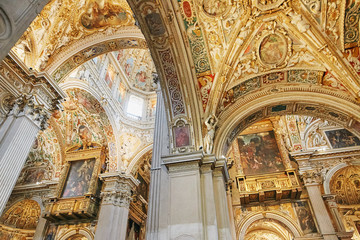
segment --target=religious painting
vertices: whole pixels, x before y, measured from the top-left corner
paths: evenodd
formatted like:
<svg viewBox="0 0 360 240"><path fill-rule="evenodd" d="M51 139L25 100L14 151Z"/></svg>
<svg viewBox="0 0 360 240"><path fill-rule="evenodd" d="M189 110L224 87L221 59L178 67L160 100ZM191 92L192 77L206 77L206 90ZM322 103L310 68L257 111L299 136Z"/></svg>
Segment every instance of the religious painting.
<svg viewBox="0 0 360 240"><path fill-rule="evenodd" d="M281 62L285 57L287 52L287 44L285 39L279 35L277 34L270 34L264 38L260 44L259 51L260 58L263 63L270 64L277 64Z"/></svg>
<svg viewBox="0 0 360 240"><path fill-rule="evenodd" d="M50 225L47 230L47 231L45 235L45 240L55 240L56 235L57 227L56 225Z"/></svg>
<svg viewBox="0 0 360 240"><path fill-rule="evenodd" d="M317 231L316 225L314 220L313 215L310 209L309 205L307 201L299 201L293 203L295 208L295 211L298 217L298 218L301 228L305 234L314 233L318 232Z"/></svg>
<svg viewBox="0 0 360 240"><path fill-rule="evenodd" d="M108 85L111 90L115 77L115 72L114 68L112 64L109 64L105 77L105 81Z"/></svg>
<svg viewBox="0 0 360 240"><path fill-rule="evenodd" d="M148 197L148 184L140 174L138 174L137 179L140 182L138 188L138 192L146 201Z"/></svg>
<svg viewBox="0 0 360 240"><path fill-rule="evenodd" d="M325 133L333 149L334 148L342 148L356 146L360 145L360 141L358 137L357 137L347 130L345 129L339 129L337 130L325 131Z"/></svg>
<svg viewBox="0 0 360 240"><path fill-rule="evenodd" d="M150 99L149 104L149 115L150 119L151 117L155 117L156 108L156 104L157 100L155 97L154 99Z"/></svg>
<svg viewBox="0 0 360 240"><path fill-rule="evenodd" d="M135 77L135 85L139 87L140 88L144 88L146 85L146 80L148 79L148 75L147 77L145 66L140 66L140 67L137 71Z"/></svg>
<svg viewBox="0 0 360 240"><path fill-rule="evenodd" d="M125 73L128 77L129 77L132 71L134 64L134 59L131 57L127 59L124 67Z"/></svg>
<svg viewBox="0 0 360 240"><path fill-rule="evenodd" d="M66 198L79 197L83 196L88 192L89 188L90 182L92 175L95 162L95 158L91 159L75 161L70 162L70 168L68 174L68 176L65 183L64 188L62 195L62 198Z"/></svg>
<svg viewBox="0 0 360 240"><path fill-rule="evenodd" d="M165 28L162 22L160 14L158 13L153 12L145 16L145 19L148 26L151 34L155 36L157 36L161 35L165 33Z"/></svg>
<svg viewBox="0 0 360 240"><path fill-rule="evenodd" d="M256 133L252 134L242 135L238 137L238 144L240 152L240 161L244 171L245 175L253 175L276 172L283 171L285 170L275 137L274 131L267 131L269 132Z"/></svg>
<svg viewBox="0 0 360 240"><path fill-rule="evenodd" d="M120 25L126 23L128 18L126 10L119 6L111 4L108 1L103 4L99 4L95 0L93 3L89 4L88 8L85 14L81 15L81 23L85 28L89 29L93 29L105 27L109 26Z"/></svg>
<svg viewBox="0 0 360 240"><path fill-rule="evenodd" d="M175 127L173 129L175 137L175 147L180 148L178 147L183 147L191 145L190 144L190 130L188 125L183 126Z"/></svg>
<svg viewBox="0 0 360 240"><path fill-rule="evenodd" d="M43 168L28 168L30 169L26 169L21 177L18 181L19 184L32 184L41 182L43 180L45 173L45 169Z"/></svg>
<svg viewBox="0 0 360 240"><path fill-rule="evenodd" d="M121 82L120 81L118 88L118 100L121 104L124 100L126 91L124 84Z"/></svg>

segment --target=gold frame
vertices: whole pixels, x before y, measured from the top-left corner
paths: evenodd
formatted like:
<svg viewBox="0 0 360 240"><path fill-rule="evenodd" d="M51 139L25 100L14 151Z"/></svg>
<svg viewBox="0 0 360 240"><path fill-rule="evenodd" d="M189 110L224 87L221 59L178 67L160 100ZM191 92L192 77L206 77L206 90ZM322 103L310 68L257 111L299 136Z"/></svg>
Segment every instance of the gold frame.
<svg viewBox="0 0 360 240"><path fill-rule="evenodd" d="M47 205L43 216L44 218L57 221L62 220L89 218L96 217L99 204L99 198L96 196L100 187L99 181L98 177L101 171L101 166L105 161L105 148L103 147L94 148L78 150L78 146L72 146L66 153L66 161L55 195L51 200L50 204ZM89 159L95 159L94 167L92 173L87 192L82 196L62 198L63 191L69 174L72 162L87 160Z"/></svg>

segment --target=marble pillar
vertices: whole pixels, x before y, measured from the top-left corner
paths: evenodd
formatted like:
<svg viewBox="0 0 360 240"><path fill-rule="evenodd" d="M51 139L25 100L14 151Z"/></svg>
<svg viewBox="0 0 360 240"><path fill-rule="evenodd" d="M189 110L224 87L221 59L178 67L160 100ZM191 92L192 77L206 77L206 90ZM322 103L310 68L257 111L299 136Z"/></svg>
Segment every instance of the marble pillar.
<svg viewBox="0 0 360 240"><path fill-rule="evenodd" d="M131 199L132 191L138 184L138 182L133 176L124 174L116 173L106 173L101 175L100 177L103 182L103 189L101 193L102 198L99 215L97 227L95 235L95 240L125 240L126 236L127 225L129 212L129 208Z"/></svg>
<svg viewBox="0 0 360 240"><path fill-rule="evenodd" d="M166 113L163 99L161 89L157 89L156 121L155 123L154 138L150 177L149 196L146 229L146 240L155 240L168 239L168 218L167 214L163 214L164 212L168 212L168 200L167 196L168 190L168 175L166 167L162 163L161 155L169 155L169 150L168 143L169 145L167 122Z"/></svg>
<svg viewBox="0 0 360 240"><path fill-rule="evenodd" d="M230 220L226 190L226 183L229 177L227 171L226 160L218 160L212 155L203 155L202 151L192 152L175 154L162 157L164 163L168 169L169 179L169 221L168 223L169 235L167 239L171 239L222 240L232 239L230 224Z"/></svg>
<svg viewBox="0 0 360 240"><path fill-rule="evenodd" d="M206 225L203 220L203 206L201 190L200 164L203 156L202 150L201 152L194 152L170 155L162 157L164 163L167 167L169 171L169 197L170 201L169 216L169 239L193 239L200 240L205 239Z"/></svg>
<svg viewBox="0 0 360 240"><path fill-rule="evenodd" d="M216 209L217 220L218 234L218 239L232 239L230 220L228 201L227 196L226 189L226 185L230 178L228 173L227 164L225 159L220 159L215 162L214 171L214 196L216 204L215 203Z"/></svg>
<svg viewBox="0 0 360 240"><path fill-rule="evenodd" d="M16 183L18 177L29 153L30 149L39 130L46 127L46 122L49 116L49 113L45 111L40 107L36 105L32 96L22 96L16 100L12 110L8 115L6 120L0 128L0 209L0 215L1 215Z"/></svg>
<svg viewBox="0 0 360 240"><path fill-rule="evenodd" d="M216 160L214 155L208 155L203 157L200 169L201 193L202 199L201 197L202 203L203 218L204 230L204 238L206 239L213 240L218 239L219 232L218 231L217 215L217 211L213 211L216 209L216 205L214 195L215 186L214 185L213 172L214 164Z"/></svg>
<svg viewBox="0 0 360 240"><path fill-rule="evenodd" d="M337 240L338 238L336 234L333 226L332 221L321 194L320 186L322 182L322 176L320 172L313 170L310 170L303 172L302 176L305 184L314 213L316 219L319 227L320 232L325 240Z"/></svg>

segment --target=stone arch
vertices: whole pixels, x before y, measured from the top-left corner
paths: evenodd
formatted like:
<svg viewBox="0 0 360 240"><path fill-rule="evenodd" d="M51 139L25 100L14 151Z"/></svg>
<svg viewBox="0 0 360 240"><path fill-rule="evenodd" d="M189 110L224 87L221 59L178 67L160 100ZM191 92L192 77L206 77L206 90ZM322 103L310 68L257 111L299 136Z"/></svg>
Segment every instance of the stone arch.
<svg viewBox="0 0 360 240"><path fill-rule="evenodd" d="M142 158L142 157L150 152L153 148L153 144L150 144L137 153L133 158L128 167L126 171L126 173L130 174L132 172L136 165L137 165L141 162L139 162Z"/></svg>
<svg viewBox="0 0 360 240"><path fill-rule="evenodd" d="M75 229L71 229L62 234L58 239L61 240L66 240L71 237L75 235L82 235L88 239L88 240L92 240L94 239L94 235L89 229L83 228L77 228Z"/></svg>
<svg viewBox="0 0 360 240"><path fill-rule="evenodd" d="M324 193L327 194L331 194L330 187L330 181L333 176L337 171L346 167L349 166L347 163L340 163L332 168L326 173L323 185L324 189Z"/></svg>
<svg viewBox="0 0 360 240"><path fill-rule="evenodd" d="M216 133L214 153L218 156L226 155L228 148L235 136L247 127L256 122L271 116L293 114L320 117L334 122L345 128L349 128L358 124L357 117L360 113L360 108L354 100L335 95L331 95L326 92L322 92L310 91L309 89L301 92L295 91L288 91L278 92L271 94L267 91L260 92L256 94L252 94L236 102L228 109L219 115L219 128ZM360 131L354 128L355 131Z"/></svg>
<svg viewBox="0 0 360 240"><path fill-rule="evenodd" d="M295 237L300 237L304 235L302 231L298 225L291 219L278 213L274 212L267 212L263 213L255 213L251 214L248 216L238 224L237 229L238 240L243 240L245 236L246 232L246 231L250 226L253 223L259 220L264 219L272 219L277 221L285 225Z"/></svg>
<svg viewBox="0 0 360 240"><path fill-rule="evenodd" d="M100 55L110 52L122 49L131 48L147 48L146 42L140 30L138 29L125 29L119 33L109 36L105 37L100 33L95 35L89 36L83 39L78 41L60 53L50 59L51 63L46 67L45 71L52 75L55 81L59 82L77 67L89 60Z"/></svg>

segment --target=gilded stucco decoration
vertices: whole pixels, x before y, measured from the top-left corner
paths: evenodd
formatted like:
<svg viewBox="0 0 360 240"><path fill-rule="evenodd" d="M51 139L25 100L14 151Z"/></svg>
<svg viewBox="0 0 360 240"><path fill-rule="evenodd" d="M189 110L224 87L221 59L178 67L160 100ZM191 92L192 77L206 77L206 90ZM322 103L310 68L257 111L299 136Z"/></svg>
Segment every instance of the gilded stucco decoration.
<svg viewBox="0 0 360 240"><path fill-rule="evenodd" d="M48 3L26 31L25 35L19 40L14 49L23 59L28 66L38 70L44 70L51 62L53 57L78 40L83 39L100 32L105 36L113 34L118 30L125 27L130 27L134 26L135 21L132 15L132 11L125 0L107 0L103 1L97 0L93 1L87 0L76 1L62 0L53 0Z"/></svg>
<svg viewBox="0 0 360 240"><path fill-rule="evenodd" d="M99 102L89 93L83 90L77 89L67 90L68 99L63 104L65 110L61 112L59 111L52 115L61 130L61 134L64 140L66 148L77 144L81 144L83 138L80 136L89 136L92 142L95 142L99 144L105 144L109 149L110 153L117 152L113 150L115 143L115 138L113 129L105 111ZM113 171L117 169L117 163L112 153L109 157L109 170Z"/></svg>
<svg viewBox="0 0 360 240"><path fill-rule="evenodd" d="M343 205L360 204L360 166L349 166L348 167L341 169L335 173L331 179L330 184L330 190L332 194L336 194L336 202Z"/></svg>
<svg viewBox="0 0 360 240"><path fill-rule="evenodd" d="M278 221L271 219L261 219L251 224L247 230L247 232L245 236L245 240L289 240L294 238L293 234L287 229L288 228Z"/></svg>
<svg viewBox="0 0 360 240"><path fill-rule="evenodd" d="M345 48L357 47L358 46L359 38L359 21L360 17L359 2L355 0L348 0L350 1L346 1L345 13L344 22L344 40Z"/></svg>
<svg viewBox="0 0 360 240"><path fill-rule="evenodd" d="M27 199L16 203L7 210L0 220L1 223L8 226L20 229L24 229L35 230L38 220L40 216L41 210L39 205L36 201Z"/></svg>

